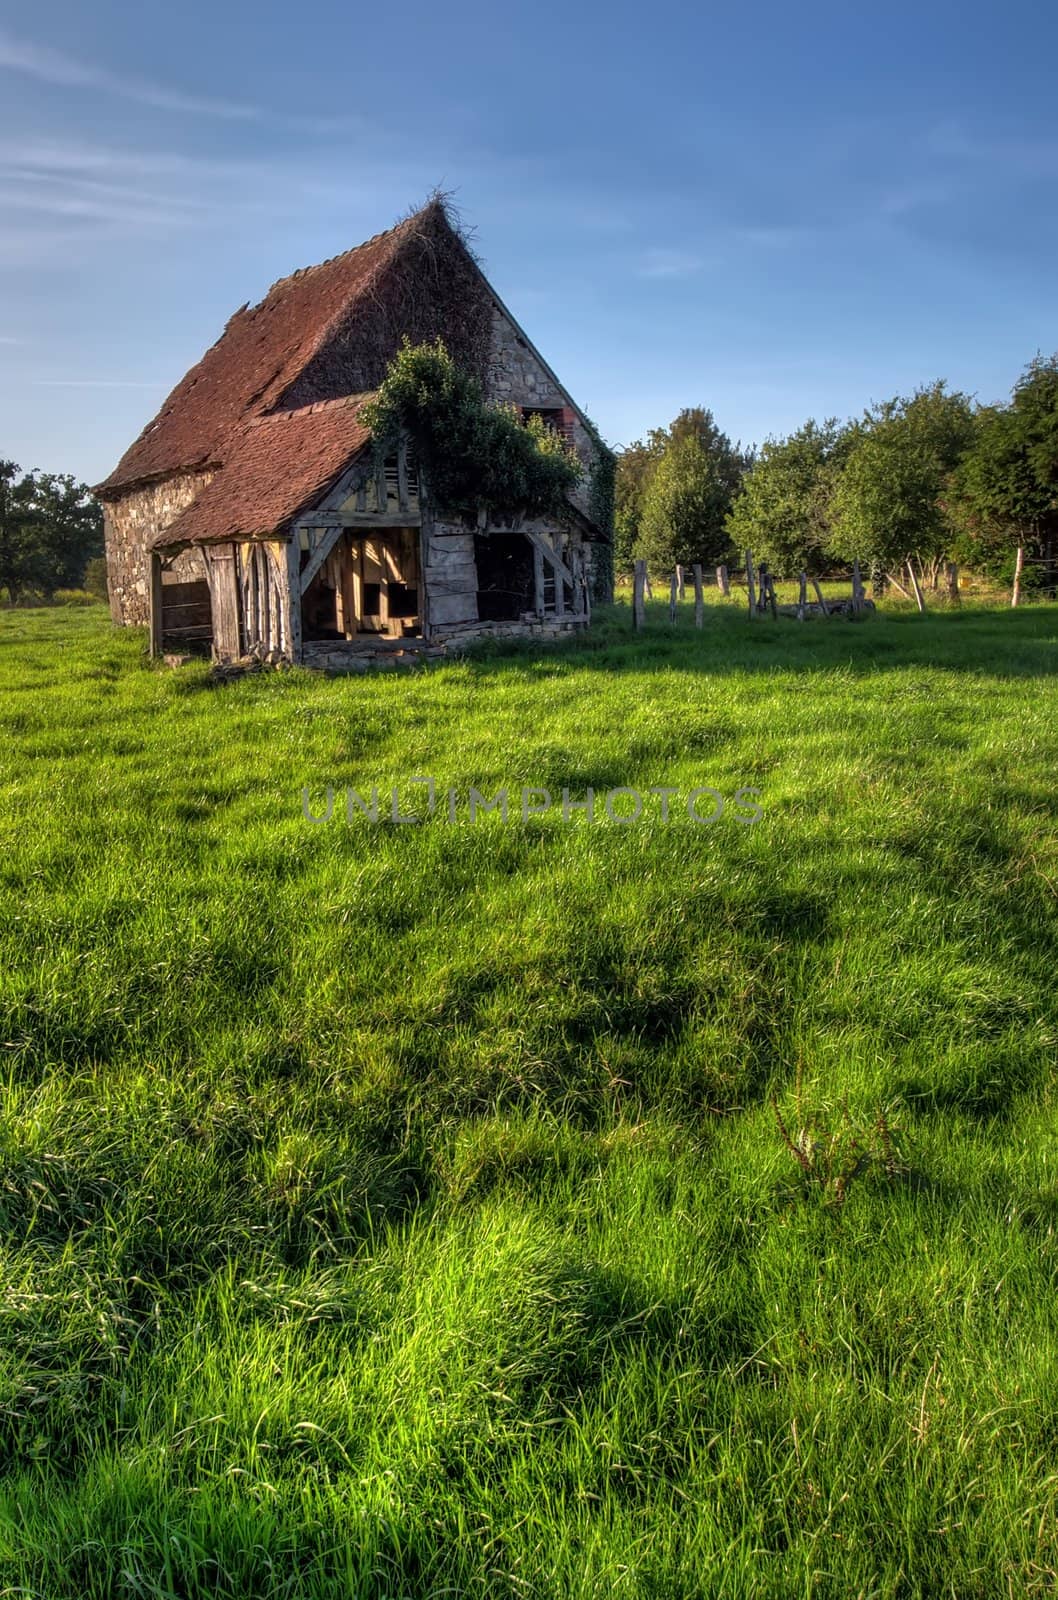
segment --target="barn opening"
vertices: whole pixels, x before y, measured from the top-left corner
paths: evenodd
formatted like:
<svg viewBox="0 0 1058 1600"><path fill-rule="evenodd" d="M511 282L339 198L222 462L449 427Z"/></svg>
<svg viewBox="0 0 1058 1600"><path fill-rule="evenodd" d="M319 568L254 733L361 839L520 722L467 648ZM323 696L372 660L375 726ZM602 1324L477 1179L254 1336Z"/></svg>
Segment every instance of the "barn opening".
<svg viewBox="0 0 1058 1600"><path fill-rule="evenodd" d="M417 637L422 635L419 529L399 528L380 532L362 533L355 529L344 530L303 596L303 637L308 641L340 641L374 635L385 637ZM302 570L309 563L309 551L301 551Z"/></svg>
<svg viewBox="0 0 1058 1600"><path fill-rule="evenodd" d="M161 611L159 645L160 651L209 656L212 643L212 619L210 590L204 578L187 581L163 571L161 575Z"/></svg>
<svg viewBox="0 0 1058 1600"><path fill-rule="evenodd" d="M535 586L532 548L528 540L520 533L499 533L475 534L474 546L478 585L477 598L479 620L487 621L512 621L535 609Z"/></svg>

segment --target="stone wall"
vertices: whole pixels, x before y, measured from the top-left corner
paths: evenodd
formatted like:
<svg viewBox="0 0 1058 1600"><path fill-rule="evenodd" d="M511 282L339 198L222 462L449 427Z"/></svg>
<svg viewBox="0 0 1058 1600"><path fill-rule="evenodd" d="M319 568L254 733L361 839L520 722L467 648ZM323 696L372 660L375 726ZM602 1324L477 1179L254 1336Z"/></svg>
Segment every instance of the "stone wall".
<svg viewBox="0 0 1058 1600"><path fill-rule="evenodd" d="M496 402L534 408L551 409L570 406L570 397L561 390L518 329L497 307L494 312L491 353L486 381L487 398ZM586 470L586 474L569 498L584 515L589 515L590 483L588 475L594 464L596 446L578 416L574 414L573 441L576 452Z"/></svg>
<svg viewBox="0 0 1058 1600"><path fill-rule="evenodd" d="M105 547L110 608L114 621L128 625L146 625L149 620L149 596L147 548L150 539L172 523L176 516L191 503L214 476L212 470L181 474L125 493L120 498L104 504ZM202 575L191 561L184 561L181 577L185 582Z"/></svg>

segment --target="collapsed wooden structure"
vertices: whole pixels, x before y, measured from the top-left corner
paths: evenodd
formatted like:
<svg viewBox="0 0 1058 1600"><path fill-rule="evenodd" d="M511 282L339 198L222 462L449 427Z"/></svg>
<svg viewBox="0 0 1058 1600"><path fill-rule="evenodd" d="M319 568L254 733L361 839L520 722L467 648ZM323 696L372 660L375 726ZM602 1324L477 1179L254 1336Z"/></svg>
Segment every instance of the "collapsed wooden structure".
<svg viewBox="0 0 1058 1600"><path fill-rule="evenodd" d="M149 624L152 651L209 649L217 661L256 655L334 668L382 653L438 652L487 635L554 634L589 624L593 597L609 599L609 532L592 520L592 478L608 454L586 418L495 294L441 201L435 200L395 228L338 258L279 281L259 305L236 312L220 339L175 390L97 493L104 504L110 600L115 621ZM560 433L580 460L583 478L556 516L528 518L516 507L487 507L465 514L435 503L410 437L402 436L387 459L378 451L361 414L405 336L416 342L441 337L459 362L479 376L487 399L536 416Z"/></svg>

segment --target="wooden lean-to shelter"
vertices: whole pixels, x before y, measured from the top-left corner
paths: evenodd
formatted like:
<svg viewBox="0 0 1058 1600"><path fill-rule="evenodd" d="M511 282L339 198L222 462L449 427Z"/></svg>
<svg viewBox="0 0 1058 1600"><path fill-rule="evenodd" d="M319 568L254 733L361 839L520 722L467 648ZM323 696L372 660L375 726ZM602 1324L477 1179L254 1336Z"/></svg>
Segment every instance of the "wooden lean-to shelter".
<svg viewBox="0 0 1058 1600"><path fill-rule="evenodd" d="M609 456L590 424L490 286L441 200L436 199L398 225L343 255L278 281L259 304L236 312L218 341L182 380L97 492L104 505L109 595L115 621L149 625L153 652L209 649L217 661L257 655L334 667L383 651L441 650L488 634L555 633L589 623L592 598L608 598L610 533L592 519L592 478ZM567 439L585 472L557 515L540 518L485 506L457 511L433 501L426 475L417 470L414 439L404 434L388 455L377 449L361 414L406 336L415 345L440 338L459 365L479 377L487 400L535 413Z"/></svg>

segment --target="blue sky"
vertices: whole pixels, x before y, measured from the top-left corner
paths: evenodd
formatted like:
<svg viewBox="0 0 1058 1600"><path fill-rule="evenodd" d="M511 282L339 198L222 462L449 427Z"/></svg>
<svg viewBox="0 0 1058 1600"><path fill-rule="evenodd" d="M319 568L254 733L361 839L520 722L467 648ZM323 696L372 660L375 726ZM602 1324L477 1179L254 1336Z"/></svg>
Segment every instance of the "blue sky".
<svg viewBox="0 0 1058 1600"><path fill-rule="evenodd" d="M727 6L534 3L530 6L407 0L401 6L254 1L0 0L0 457L98 480L241 303L258 299L278 276L341 251L384 227L437 184L454 191L493 284L609 440L624 444L690 403L709 405L726 431L748 443L788 431L810 415L843 414L940 376L987 401L1003 397L1029 357L1058 349L1058 131L1053 82L1058 14L1036 4Z"/></svg>

